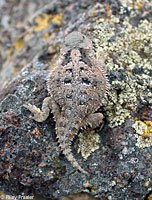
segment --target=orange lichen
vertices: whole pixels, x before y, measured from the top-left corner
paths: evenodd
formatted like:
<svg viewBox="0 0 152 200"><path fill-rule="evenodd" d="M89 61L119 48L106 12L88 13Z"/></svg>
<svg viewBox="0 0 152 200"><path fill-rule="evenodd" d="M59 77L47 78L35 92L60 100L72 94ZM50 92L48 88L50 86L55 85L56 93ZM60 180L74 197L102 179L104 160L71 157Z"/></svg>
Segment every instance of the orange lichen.
<svg viewBox="0 0 152 200"><path fill-rule="evenodd" d="M152 127L152 121L147 121L145 120L144 122L148 127L150 130Z"/></svg>
<svg viewBox="0 0 152 200"><path fill-rule="evenodd" d="M135 7L139 9L142 8L143 5L141 1L140 3L136 4L135 3Z"/></svg>
<svg viewBox="0 0 152 200"><path fill-rule="evenodd" d="M137 143L136 144L138 147L143 148L152 146L152 121L146 121L146 119L143 123L143 121L138 121L138 120L131 126L136 130L136 134L135 135L137 139Z"/></svg>
<svg viewBox="0 0 152 200"><path fill-rule="evenodd" d="M89 187L90 183L88 181L86 184L86 188Z"/></svg>
<svg viewBox="0 0 152 200"><path fill-rule="evenodd" d="M150 194L148 198L148 200L152 200L152 194Z"/></svg>

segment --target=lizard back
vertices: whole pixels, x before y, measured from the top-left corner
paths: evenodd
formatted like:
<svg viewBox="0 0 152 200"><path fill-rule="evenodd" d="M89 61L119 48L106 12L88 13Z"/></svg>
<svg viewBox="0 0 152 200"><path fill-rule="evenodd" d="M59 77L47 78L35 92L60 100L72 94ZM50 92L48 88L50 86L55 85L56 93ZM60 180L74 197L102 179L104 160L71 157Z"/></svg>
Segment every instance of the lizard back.
<svg viewBox="0 0 152 200"><path fill-rule="evenodd" d="M56 128L58 140L61 148L64 154L69 161L82 172L88 174L79 165L75 159L72 154L71 147L71 143L76 135L77 135L80 128L84 126L84 120L85 124L88 116L96 111L100 106L102 102L106 95L108 87L108 83L104 67L99 64L95 59L92 45L91 41L85 36L78 32L73 32L65 38L65 42L63 47L61 50L61 54L58 62L56 66L52 68L47 83L49 93L51 97L60 108L60 114L52 113L55 115L56 123Z"/></svg>

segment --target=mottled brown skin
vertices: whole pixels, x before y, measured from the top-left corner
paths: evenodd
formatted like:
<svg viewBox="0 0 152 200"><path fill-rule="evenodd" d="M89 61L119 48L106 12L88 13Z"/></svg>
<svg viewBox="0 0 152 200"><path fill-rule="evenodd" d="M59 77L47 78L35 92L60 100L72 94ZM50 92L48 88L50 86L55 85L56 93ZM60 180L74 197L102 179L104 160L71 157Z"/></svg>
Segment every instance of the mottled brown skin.
<svg viewBox="0 0 152 200"><path fill-rule="evenodd" d="M40 122L44 121L49 115L50 109L53 114L56 120L56 129L59 145L63 153L66 157L72 164L75 167L85 174L89 173L82 169L73 156L71 149L71 144L74 138L78 133L80 128L88 126L95 128L99 126L102 122L103 116L101 113L94 113L101 105L106 95L108 87L108 82L106 76L106 70L105 66L102 61L96 60L94 57L94 53L91 41L85 36L78 32L73 32L65 38L64 46L61 50L61 54L56 67L52 68L47 82L47 86L50 96L44 99L42 107L42 111L35 106L29 104L24 106L30 110L34 115L32 118L37 121Z"/></svg>

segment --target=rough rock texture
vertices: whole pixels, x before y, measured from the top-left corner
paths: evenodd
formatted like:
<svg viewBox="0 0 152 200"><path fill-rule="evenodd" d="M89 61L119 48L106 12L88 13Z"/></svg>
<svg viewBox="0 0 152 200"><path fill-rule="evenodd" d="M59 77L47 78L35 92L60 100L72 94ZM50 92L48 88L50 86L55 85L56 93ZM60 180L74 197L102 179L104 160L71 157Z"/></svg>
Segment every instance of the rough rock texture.
<svg viewBox="0 0 152 200"><path fill-rule="evenodd" d="M2 66L0 68L2 68L0 78L0 85L3 85L3 82L16 75L21 68L31 61L34 57L39 55L39 59L45 61L46 63L43 68L47 68L49 60L51 64L54 64L58 55L59 49L59 44L63 42L64 36L68 33L73 30L84 31L85 34L88 29L92 29L98 16L96 13L97 1L86 0L77 2L68 0L63 1L61 0L56 0L52 1L48 0L43 1L43 8L42 5L42 1L33 1L28 3L24 0L20 5L14 2L14 6L11 4L7 5L7 2L1 6L2 14L0 15L1 19L1 28L0 37L1 35L0 43L0 47L1 51L0 54L1 62ZM37 68L41 69L42 67L39 63L35 63ZM4 20L5 16L10 18L10 15L12 15L12 19L8 20ZM119 3L115 2L114 5ZM7 24L3 23L7 21ZM16 17L16 12L18 14Z"/></svg>
<svg viewBox="0 0 152 200"><path fill-rule="evenodd" d="M124 199L131 200L152 199L152 193L152 111L151 107L152 103L152 74L151 70L152 58L152 43L151 36L152 24L151 1L117 1L77 1L56 1L48 5L35 14L31 23L25 23L21 25L24 29L18 29L19 32L13 32L14 35L20 32L22 36L17 42L15 47L9 30L8 35L1 32L4 36L1 45L2 51L1 56L3 64L2 75L3 70L18 66L21 68L35 57L32 63L25 67L20 74L7 84L0 94L0 191L6 191L10 194L21 194L30 195L35 194L44 196L54 199L83 191L89 193L95 197L111 200ZM108 77L110 81L111 88L108 96L108 100L99 111L103 113L105 117L105 124L103 129L89 130L89 138L86 134L81 133L72 144L74 156L80 165L94 172L90 177L80 173L67 161L58 147L55 129L55 123L53 119L53 115L43 123L39 123L29 119L30 112L23 108L22 104L28 102L41 107L43 99L47 96L46 83L46 76L48 73L49 67L53 67L58 55L59 44L62 42L64 33L68 33L73 30L78 30L85 33L94 40L95 48L98 54L102 53L108 66ZM98 136L97 143L93 142L90 144L90 135L93 131L100 136L100 145ZM85 152L90 157L84 156L87 139L89 152ZM5 46L7 40L10 46ZM78 148L82 155L76 152ZM19 46L21 51L16 50Z"/></svg>

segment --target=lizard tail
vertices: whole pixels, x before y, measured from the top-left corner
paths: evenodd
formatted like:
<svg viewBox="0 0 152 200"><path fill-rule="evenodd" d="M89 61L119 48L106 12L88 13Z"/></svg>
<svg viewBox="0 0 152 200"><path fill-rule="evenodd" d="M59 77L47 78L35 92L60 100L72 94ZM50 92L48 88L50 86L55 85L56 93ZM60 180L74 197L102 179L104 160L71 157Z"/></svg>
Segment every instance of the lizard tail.
<svg viewBox="0 0 152 200"><path fill-rule="evenodd" d="M78 128L76 128L76 126L71 124L71 126L68 126L67 123L65 127L63 124L64 124L62 120L61 124L60 122L58 122L56 127L58 141L59 143L59 145L63 153L67 159L73 166L74 167L75 167L81 172L85 174L89 175L89 173L81 168L81 167L78 163L76 159L74 157L72 153L71 144L71 143L73 140L75 136L78 132ZM59 125L60 123L60 126L57 126ZM62 123L62 127L61 125Z"/></svg>

